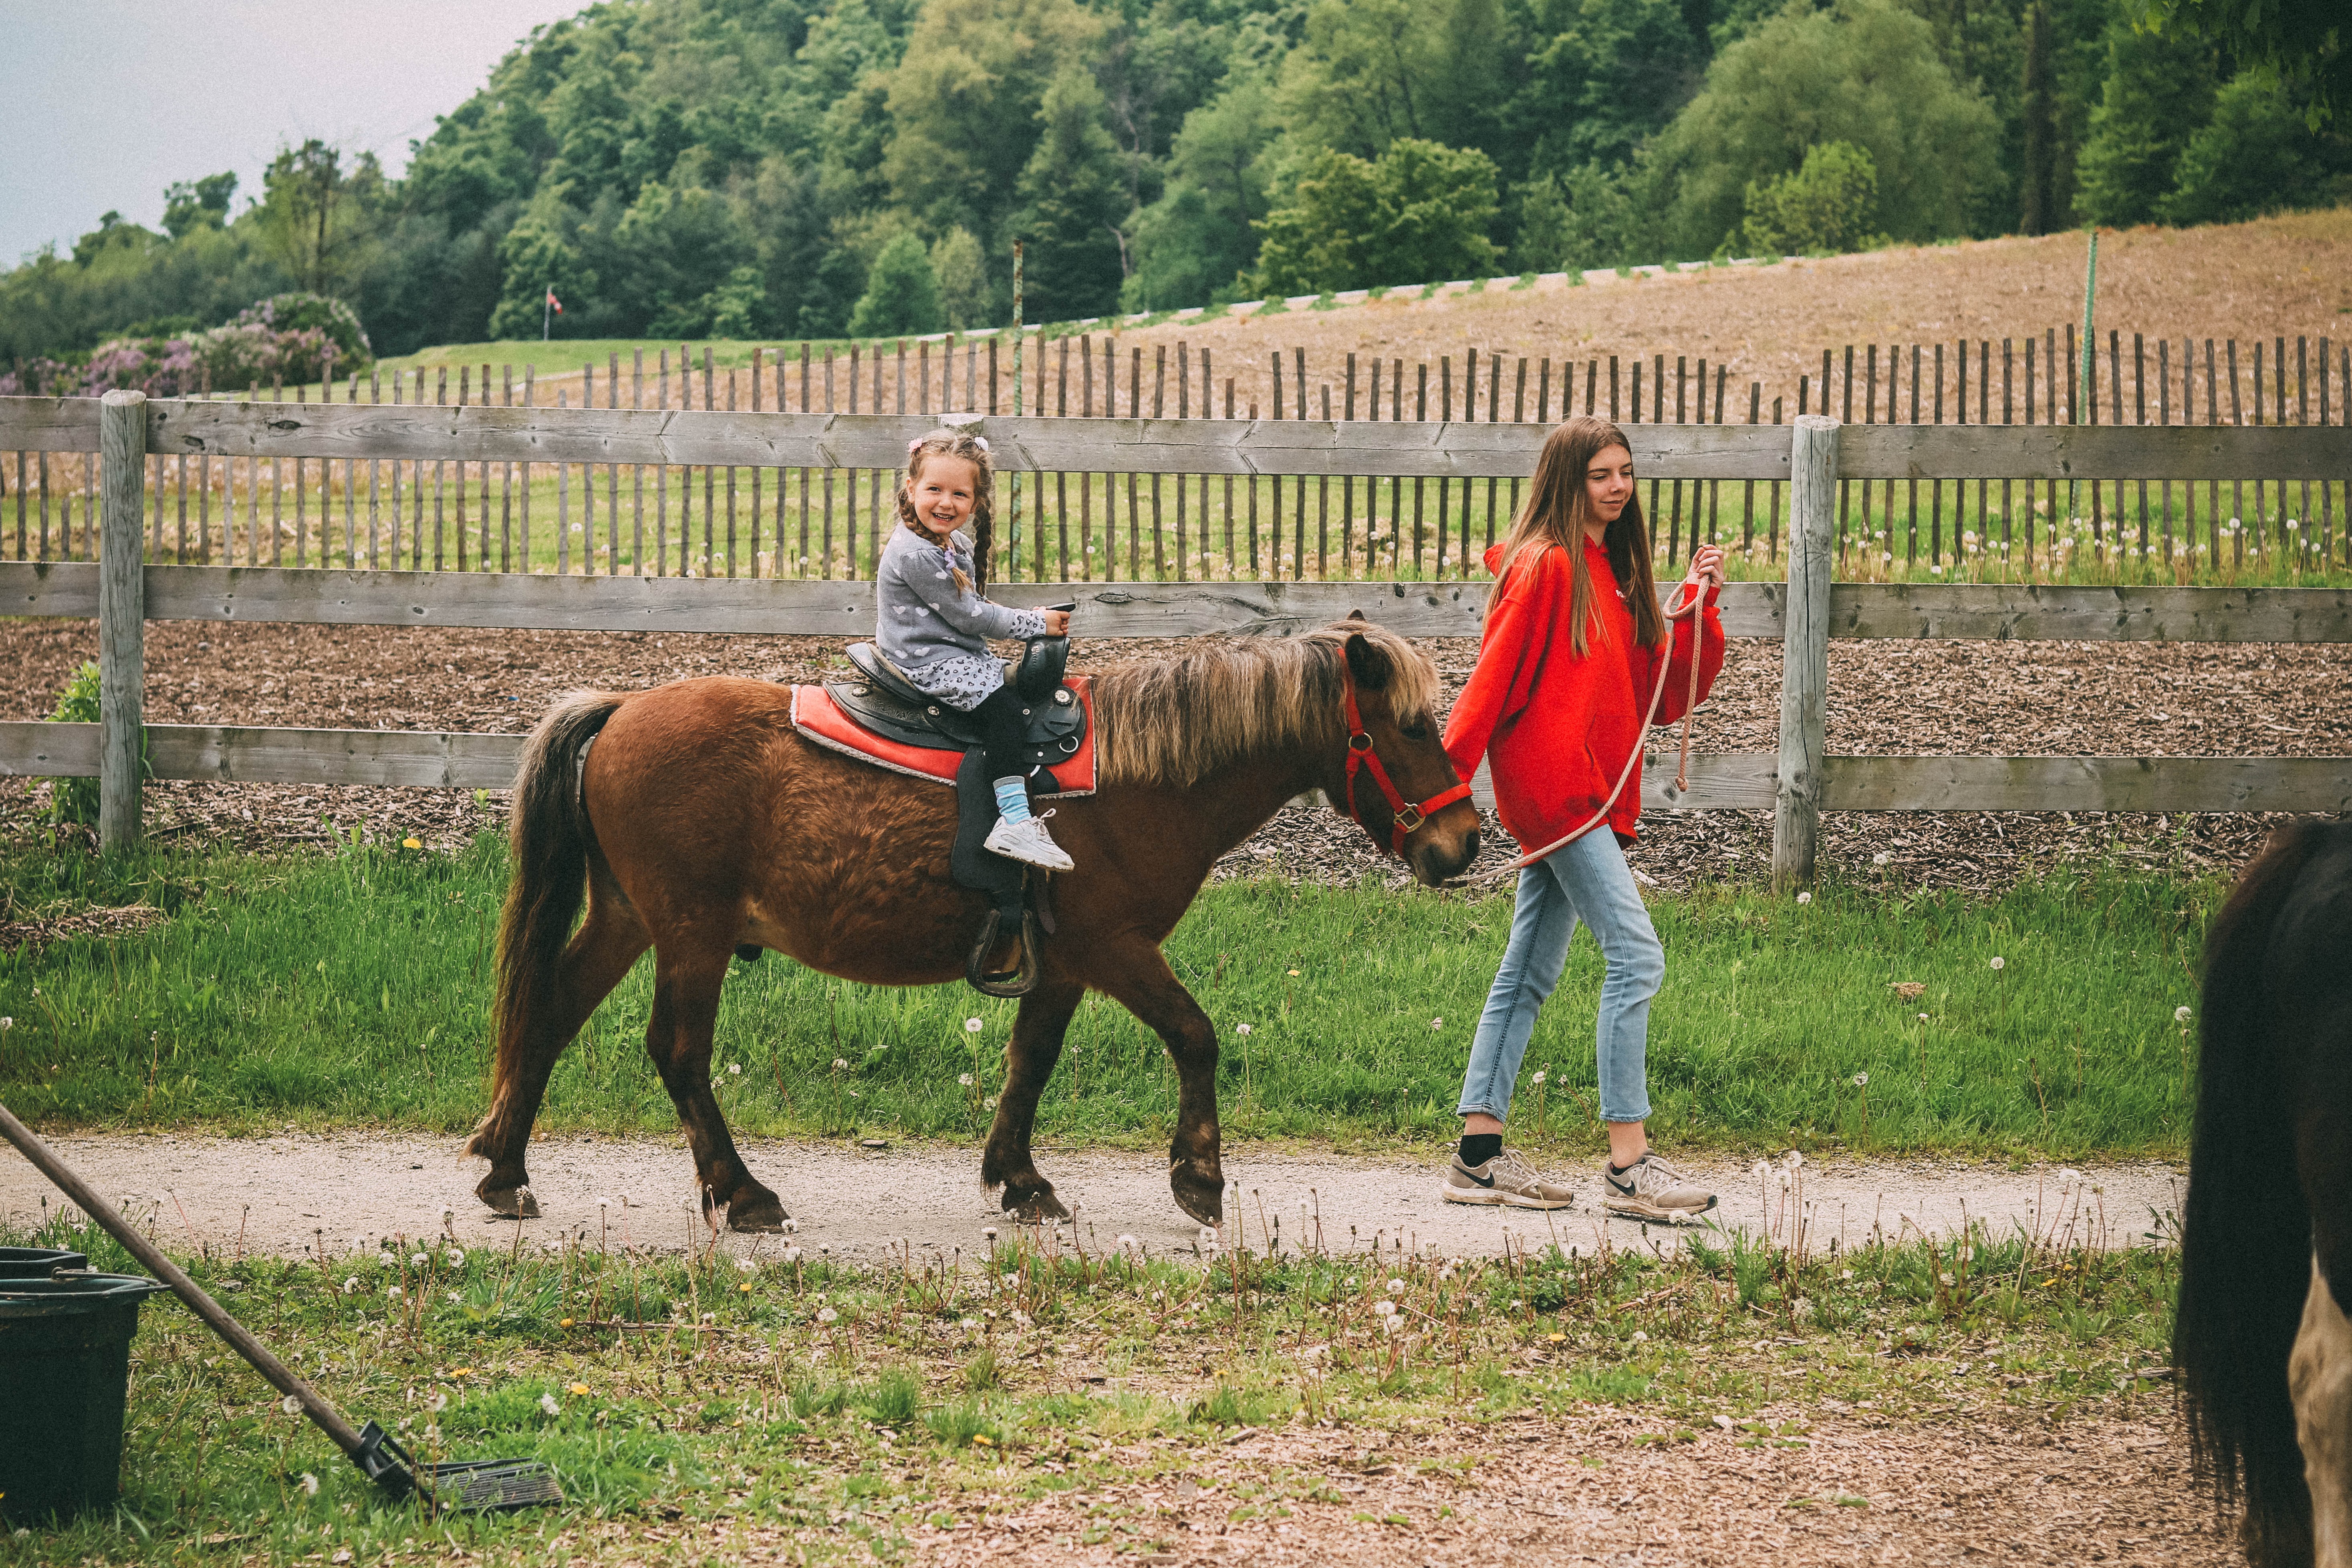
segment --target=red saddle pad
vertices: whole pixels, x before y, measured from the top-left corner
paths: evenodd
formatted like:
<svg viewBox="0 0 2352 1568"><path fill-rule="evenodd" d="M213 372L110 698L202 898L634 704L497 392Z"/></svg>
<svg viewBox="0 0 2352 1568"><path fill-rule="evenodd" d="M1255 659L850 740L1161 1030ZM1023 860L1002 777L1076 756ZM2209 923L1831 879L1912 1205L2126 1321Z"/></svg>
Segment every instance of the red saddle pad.
<svg viewBox="0 0 2352 1568"><path fill-rule="evenodd" d="M961 751L919 748L899 742L867 729L844 711L822 685L796 685L793 688L792 721L798 733L817 744L889 771L951 786L963 756ZM1073 677L1068 682L1087 713L1085 738L1076 753L1051 766L1058 788L1039 798L1091 795L1096 790L1097 726L1092 701L1091 677Z"/></svg>

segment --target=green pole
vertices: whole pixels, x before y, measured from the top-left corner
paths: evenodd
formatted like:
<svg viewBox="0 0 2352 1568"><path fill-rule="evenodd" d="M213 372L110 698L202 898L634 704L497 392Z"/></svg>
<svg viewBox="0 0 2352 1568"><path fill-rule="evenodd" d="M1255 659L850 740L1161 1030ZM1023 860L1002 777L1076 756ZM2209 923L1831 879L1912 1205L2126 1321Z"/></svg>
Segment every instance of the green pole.
<svg viewBox="0 0 2352 1568"><path fill-rule="evenodd" d="M2072 422L2077 425L2090 423L2095 413L2091 407L2093 374L2095 369L2095 305L2097 247L2097 230L2094 226L2089 233L2083 313L2083 336ZM2069 479L2069 521L2077 510L2075 481Z"/></svg>
<svg viewBox="0 0 2352 1568"><path fill-rule="evenodd" d="M1023 414L1023 270L1024 243L1016 239L1013 243L1012 326L1013 336L1012 364L1013 380L1012 411L1016 419ZM1017 468L1010 477L1010 503L1006 531L1008 554L1006 580L1013 580L1015 574L1021 511L1021 475Z"/></svg>

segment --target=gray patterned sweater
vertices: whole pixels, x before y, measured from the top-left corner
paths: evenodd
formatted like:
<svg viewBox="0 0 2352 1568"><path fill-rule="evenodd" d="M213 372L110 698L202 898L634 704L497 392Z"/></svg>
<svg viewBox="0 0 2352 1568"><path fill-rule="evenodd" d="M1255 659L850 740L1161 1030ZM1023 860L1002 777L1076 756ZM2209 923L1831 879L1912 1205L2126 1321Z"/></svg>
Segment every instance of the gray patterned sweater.
<svg viewBox="0 0 2352 1568"><path fill-rule="evenodd" d="M876 641L878 649L915 687L968 711L1003 684L1003 664L988 650L987 638L1029 638L1042 635L1045 626L1042 613L993 605L973 590L959 590L952 573L960 569L969 581L974 573L970 542L962 533L955 534L945 551L902 522L888 537L877 573L877 624Z"/></svg>

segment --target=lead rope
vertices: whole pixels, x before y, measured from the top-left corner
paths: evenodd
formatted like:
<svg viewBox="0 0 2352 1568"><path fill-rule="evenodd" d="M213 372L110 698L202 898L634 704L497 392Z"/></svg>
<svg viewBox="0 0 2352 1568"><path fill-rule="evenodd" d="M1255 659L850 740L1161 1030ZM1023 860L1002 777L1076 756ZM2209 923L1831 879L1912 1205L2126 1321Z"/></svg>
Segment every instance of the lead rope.
<svg viewBox="0 0 2352 1568"><path fill-rule="evenodd" d="M1519 871L1570 845L1605 822L1643 755L1662 700L1665 679L1671 665L1671 632L1665 642L1667 658L1661 663L1639 737L1614 786L1592 817L1568 834L1496 869L1465 879L1472 883L1491 880ZM1696 699L1701 652L1699 627L1694 622L1694 639L1685 710L1681 726L1680 752L1675 786L1677 795L1686 792L1691 730ZM1669 621L1695 615L1701 605L1702 595L1689 592L1693 585L1685 580L1677 593L1687 597L1664 608L1664 618Z"/></svg>

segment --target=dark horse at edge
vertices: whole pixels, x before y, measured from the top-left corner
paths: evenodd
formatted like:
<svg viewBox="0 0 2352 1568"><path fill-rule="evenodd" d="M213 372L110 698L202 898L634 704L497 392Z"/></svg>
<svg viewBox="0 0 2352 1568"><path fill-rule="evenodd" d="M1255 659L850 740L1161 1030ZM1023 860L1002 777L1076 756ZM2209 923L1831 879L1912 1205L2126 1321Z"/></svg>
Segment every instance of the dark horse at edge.
<svg viewBox="0 0 2352 1568"><path fill-rule="evenodd" d="M499 938L492 1105L467 1151L491 1162L477 1194L499 1214L533 1214L526 1161L531 1127L557 1057L648 947L656 958L647 1048L686 1127L704 1198L736 1230L772 1230L787 1217L777 1195L745 1168L709 1086L719 990L738 946L771 947L817 971L870 984L919 986L959 980L987 901L950 879L955 808L950 790L853 761L804 740L790 723L790 689L751 679L711 677L628 694L581 692L561 700L529 736L513 795L510 879ZM1454 876L1476 856L1479 821L1435 733L1435 668L1402 637L1354 617L1297 637L1239 640L1105 672L1095 682L1098 793L1058 803L1053 831L1077 864L1051 885L1059 933L1042 942L1039 982L1020 1004L981 1176L1015 1218L1035 1222L1068 1214L1031 1158L1034 1115L1076 1009L1089 988L1116 999L1162 1038L1180 1076L1179 1114L1169 1153L1171 1187L1184 1213L1212 1225L1223 1218L1215 1028L1160 951L1219 859L1298 795L1320 788L1431 886Z"/></svg>
<svg viewBox="0 0 2352 1568"><path fill-rule="evenodd" d="M2352 823L2305 819L2281 828L2232 889L2206 941L2199 1081L2172 1351L2197 1472L2225 1508L2243 1502L2242 1542L2253 1568L2352 1568Z"/></svg>

